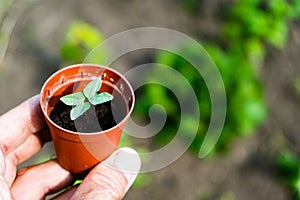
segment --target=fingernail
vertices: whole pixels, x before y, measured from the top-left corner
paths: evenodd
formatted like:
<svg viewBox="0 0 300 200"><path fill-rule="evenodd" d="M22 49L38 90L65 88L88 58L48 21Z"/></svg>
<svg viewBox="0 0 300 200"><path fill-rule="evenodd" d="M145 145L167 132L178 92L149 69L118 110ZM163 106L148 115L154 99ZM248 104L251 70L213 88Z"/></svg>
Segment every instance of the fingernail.
<svg viewBox="0 0 300 200"><path fill-rule="evenodd" d="M102 163L110 167L118 170L122 172L126 178L128 183L126 190L127 192L129 188L130 188L137 176L140 170L141 166L141 161L140 157L136 151L130 148L126 147L122 147L117 150L108 158L104 161Z"/></svg>

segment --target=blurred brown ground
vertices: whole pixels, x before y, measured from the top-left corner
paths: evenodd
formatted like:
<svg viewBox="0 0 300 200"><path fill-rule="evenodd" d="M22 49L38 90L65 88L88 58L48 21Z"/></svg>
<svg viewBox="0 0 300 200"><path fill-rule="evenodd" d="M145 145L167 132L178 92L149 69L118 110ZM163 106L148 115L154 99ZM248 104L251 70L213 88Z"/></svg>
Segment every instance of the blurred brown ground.
<svg viewBox="0 0 300 200"><path fill-rule="evenodd" d="M237 140L232 145L231 151L226 155L221 155L204 161L198 159L196 155L186 152L184 156L168 167L153 173L153 180L146 188L130 190L125 199L163 200L172 199L184 199L188 200L207 199L217 199L221 196L231 199L241 199L245 200L260 199L282 200L291 199L290 193L281 183L276 169L275 160L277 153L276 136L281 134L285 136L297 153L300 153L300 127L298 123L300 116L299 98L295 95L293 87L295 77L300 74L299 60L300 40L300 24L292 24L287 45L282 51L272 50L261 70L261 78L264 84L266 97L270 113L267 123L253 136ZM133 0L121 1L87 0L83 1L77 0L67 0L61 1L57 0L47 1L43 0L37 2L25 12L21 16L13 33L7 55L3 64L4 68L0 78L0 90L1 94L0 107L0 113L3 113L27 98L38 93L45 79L56 70L61 61L58 55L59 45L69 24L75 20L82 20L92 24L99 28L106 37L132 28L146 26L156 26L170 28L191 35L196 35L205 41L205 37L219 33L220 23L214 17L217 7L221 1L206 1L203 5L203 12L191 17L178 3L172 0L161 0L143 1ZM131 60L122 59L118 64L128 66L132 65Z"/></svg>

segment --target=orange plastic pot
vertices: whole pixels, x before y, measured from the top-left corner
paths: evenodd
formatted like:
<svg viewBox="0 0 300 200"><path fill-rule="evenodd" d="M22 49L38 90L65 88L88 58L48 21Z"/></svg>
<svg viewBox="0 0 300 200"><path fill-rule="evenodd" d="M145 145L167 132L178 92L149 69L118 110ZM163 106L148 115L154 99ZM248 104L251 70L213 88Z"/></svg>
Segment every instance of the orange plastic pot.
<svg viewBox="0 0 300 200"><path fill-rule="evenodd" d="M135 100L133 89L127 80L119 73L113 69L93 64L81 64L79 65L75 65L61 69L48 78L44 84L41 91L40 100L41 107L50 130L58 161L64 168L73 173L80 173L92 167L106 158L117 148L124 127L133 109ZM55 124L50 118L51 112L62 96L76 92L82 91L86 85L97 77L102 77L102 85L100 92L104 91L108 92L114 96L114 100L118 111L112 115L116 116L117 125L107 130L93 133L82 133L69 131ZM123 113L121 116L119 111Z"/></svg>

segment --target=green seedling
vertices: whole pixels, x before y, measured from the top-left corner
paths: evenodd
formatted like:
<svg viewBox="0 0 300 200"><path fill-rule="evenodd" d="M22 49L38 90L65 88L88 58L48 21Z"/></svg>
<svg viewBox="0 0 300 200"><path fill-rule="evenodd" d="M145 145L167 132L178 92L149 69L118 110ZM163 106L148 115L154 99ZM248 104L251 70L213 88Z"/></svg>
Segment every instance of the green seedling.
<svg viewBox="0 0 300 200"><path fill-rule="evenodd" d="M67 95L60 98L61 101L67 105L72 106L74 106L73 107L70 113L71 120L75 120L76 119L88 110L91 106L92 103L92 105L96 105L104 103L109 101L113 99L112 95L106 92L98 93L101 87L102 83L102 82L101 78L96 78L96 79L92 81L86 86L82 92L79 92Z"/></svg>

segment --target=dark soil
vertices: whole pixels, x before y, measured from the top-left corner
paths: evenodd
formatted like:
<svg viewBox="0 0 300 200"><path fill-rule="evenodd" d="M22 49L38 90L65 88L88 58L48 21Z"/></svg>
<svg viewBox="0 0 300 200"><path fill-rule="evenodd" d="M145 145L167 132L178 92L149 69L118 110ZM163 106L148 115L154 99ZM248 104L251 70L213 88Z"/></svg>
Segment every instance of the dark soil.
<svg viewBox="0 0 300 200"><path fill-rule="evenodd" d="M72 106L66 106L63 102L59 101L55 106L53 110L50 115L50 119L55 123L61 127L68 130L76 132L80 132L89 133L103 131L111 128L117 124L112 114L111 107L111 102L106 103L94 106L92 105L89 110L84 113L79 117L75 120L71 120L70 115L71 109L72 111Z"/></svg>
<svg viewBox="0 0 300 200"><path fill-rule="evenodd" d="M96 106L91 105L90 109L84 113L79 117L75 120L71 120L70 115L71 110L72 106L65 105L63 102L59 101L55 106L53 110L50 115L51 120L61 127L68 130L75 132L82 132L87 133L98 132L109 129L116 125L117 123L113 115L111 106L111 102L107 102Z"/></svg>

